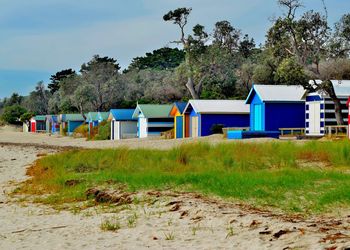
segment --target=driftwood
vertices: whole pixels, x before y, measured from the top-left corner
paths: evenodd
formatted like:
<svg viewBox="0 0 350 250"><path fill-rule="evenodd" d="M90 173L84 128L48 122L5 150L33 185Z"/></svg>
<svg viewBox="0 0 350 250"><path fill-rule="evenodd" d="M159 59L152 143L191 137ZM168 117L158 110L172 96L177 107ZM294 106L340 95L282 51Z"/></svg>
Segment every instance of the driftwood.
<svg viewBox="0 0 350 250"><path fill-rule="evenodd" d="M86 194L88 198L94 198L97 203L113 203L118 205L129 204L133 202L133 197L132 197L135 193L124 192L122 191L116 190L110 191L112 190L102 190L95 188L91 188L86 191Z"/></svg>

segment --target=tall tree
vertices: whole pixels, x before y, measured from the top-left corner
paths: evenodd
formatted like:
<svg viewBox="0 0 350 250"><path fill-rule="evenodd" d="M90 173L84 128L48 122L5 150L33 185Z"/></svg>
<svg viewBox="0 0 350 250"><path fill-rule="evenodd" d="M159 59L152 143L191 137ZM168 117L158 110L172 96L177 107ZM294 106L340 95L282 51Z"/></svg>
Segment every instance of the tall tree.
<svg viewBox="0 0 350 250"><path fill-rule="evenodd" d="M66 78L70 76L75 75L76 73L74 70L70 69L66 69L61 71L60 71L53 75L51 75L50 80L52 82L48 84L48 89L49 89L51 94L53 94L57 91L59 90L60 86L60 82Z"/></svg>
<svg viewBox="0 0 350 250"><path fill-rule="evenodd" d="M304 84L304 88L313 91L321 90L327 93L334 103L335 107L335 114L338 125L344 124L341 111L341 106L340 101L336 95L330 78L321 74L320 69L320 64L322 60L326 60L329 53L329 45L331 41L330 30L328 25L326 16L314 11L308 11L298 18L296 14L298 10L302 5L301 0L278 0L279 5L286 9L284 16L279 18L275 21L274 26L268 31L268 40L267 44L270 49L274 51L274 55L279 56L281 61L286 58L291 57L295 57L300 65L309 72L308 74L311 80ZM323 80L318 84L317 79Z"/></svg>
<svg viewBox="0 0 350 250"><path fill-rule="evenodd" d="M90 85L94 87L94 92L90 94L95 98L92 101L92 105L96 111L102 111L109 108L108 104L112 103L116 98L120 98L121 93L118 90L118 80L120 67L116 60L112 58L106 57L100 57L99 55L95 55L88 63L82 65L80 71L82 75L82 84Z"/></svg>
<svg viewBox="0 0 350 250"><path fill-rule="evenodd" d="M51 95L49 91L47 90L43 81L41 81L37 83L37 84L34 91L31 92L25 103L25 105L28 109L30 111L36 114L48 114L48 103Z"/></svg>
<svg viewBox="0 0 350 250"><path fill-rule="evenodd" d="M155 50L150 53L146 53L146 55L142 57L138 57L134 58L128 68L124 73L125 73L131 70L142 70L147 69L166 70L175 68L179 66L185 59L185 55L184 51L180 50L177 48L171 48L166 47Z"/></svg>
<svg viewBox="0 0 350 250"><path fill-rule="evenodd" d="M198 24L193 27L193 35L185 35L185 28L188 22L188 18L191 12L192 8L179 8L169 12L163 16L164 21L171 21L175 24L180 28L180 40L174 42L178 44L182 44L184 50L186 54L185 57L185 64L187 80L186 86L189 91L193 99L199 99L202 89L204 80L206 76L206 72L201 71L200 67L197 67L198 61L200 61L201 57L205 50L205 43L208 38L208 34L204 30L204 26Z"/></svg>

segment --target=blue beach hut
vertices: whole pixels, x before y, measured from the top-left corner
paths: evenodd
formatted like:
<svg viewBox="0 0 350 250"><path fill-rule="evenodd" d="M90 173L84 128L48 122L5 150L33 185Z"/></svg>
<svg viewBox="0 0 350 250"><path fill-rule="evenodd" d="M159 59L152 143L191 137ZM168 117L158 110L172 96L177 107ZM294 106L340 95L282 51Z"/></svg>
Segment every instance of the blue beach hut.
<svg viewBox="0 0 350 250"><path fill-rule="evenodd" d="M85 121L84 117L80 114L61 114L59 120L59 121L61 124L61 128L62 134L65 129L66 129L68 135L72 135L75 129L81 125L85 123Z"/></svg>
<svg viewBox="0 0 350 250"><path fill-rule="evenodd" d="M185 131L189 131L189 136L194 137L207 136L213 134L212 129L214 125L221 125L224 127L249 127L249 105L245 104L245 100L190 100L185 108L184 112L185 120Z"/></svg>
<svg viewBox="0 0 350 250"><path fill-rule="evenodd" d="M305 128L305 102L302 98L306 92L302 86L290 85L254 85L251 90L245 102L250 105L250 131L265 132L273 132L279 135L279 128Z"/></svg>

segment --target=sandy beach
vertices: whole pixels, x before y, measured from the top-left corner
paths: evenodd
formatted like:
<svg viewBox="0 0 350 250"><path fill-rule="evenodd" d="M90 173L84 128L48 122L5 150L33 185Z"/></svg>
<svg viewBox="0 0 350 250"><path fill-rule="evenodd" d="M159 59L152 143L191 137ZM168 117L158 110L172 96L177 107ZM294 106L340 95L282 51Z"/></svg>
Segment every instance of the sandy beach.
<svg viewBox="0 0 350 250"><path fill-rule="evenodd" d="M65 209L58 210L49 206L42 205L24 200L10 193L17 187L18 183L26 179L25 170L39 155L57 152L63 147L96 147L100 148L116 146L140 147L145 146L152 148L171 147L178 143L173 140L167 141L165 145L161 141L153 140L136 142L124 141L119 143L111 142L87 142L82 139L62 138L57 138L44 135L35 135L12 132L0 132L0 219L1 223L0 232L0 249L347 249L350 245L350 213L325 217L302 218L297 216L288 216L281 213L258 210L245 206L233 201L229 202L213 198L208 198L192 193L176 193L171 191L157 192L146 191L135 194L141 202L116 207L96 206L84 210L74 211L74 204L68 204ZM120 224L120 229L115 232L101 231L100 224L108 218L117 220Z"/></svg>

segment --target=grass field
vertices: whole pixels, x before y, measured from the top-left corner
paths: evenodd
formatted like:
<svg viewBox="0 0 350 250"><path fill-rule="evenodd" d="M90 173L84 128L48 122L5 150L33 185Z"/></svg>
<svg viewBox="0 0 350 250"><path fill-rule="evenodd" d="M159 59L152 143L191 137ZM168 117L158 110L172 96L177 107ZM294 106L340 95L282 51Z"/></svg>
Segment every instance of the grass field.
<svg viewBox="0 0 350 250"><path fill-rule="evenodd" d="M18 192L30 194L48 194L41 201L52 204L86 200L85 192L88 188L98 186L108 186L112 183L126 184L129 190L173 188L171 189L193 191L241 201L256 206L280 209L287 212L314 213L331 211L350 207L350 145L349 141L327 142L318 142L314 141L300 144L289 142L249 143L241 143L221 144L213 146L206 144L188 144L168 151L139 149L135 150L126 149L90 150L69 151L41 158L27 173L34 177L22 185ZM76 185L66 185L73 180Z"/></svg>

